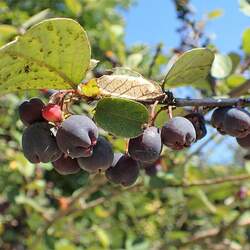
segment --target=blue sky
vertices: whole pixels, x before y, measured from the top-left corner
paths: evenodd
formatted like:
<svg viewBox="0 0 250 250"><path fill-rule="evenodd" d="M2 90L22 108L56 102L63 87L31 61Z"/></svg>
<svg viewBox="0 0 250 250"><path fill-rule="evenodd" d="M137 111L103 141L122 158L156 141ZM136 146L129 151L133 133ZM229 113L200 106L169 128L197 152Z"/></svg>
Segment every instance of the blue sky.
<svg viewBox="0 0 250 250"><path fill-rule="evenodd" d="M178 35L175 31L179 24L179 23L176 17L174 6L171 0L137 0L137 4L130 9L129 11L124 13L125 19L127 24L126 29L126 42L131 45L138 42L142 42L153 46L160 42L164 42L166 50L172 48L179 44L179 39ZM250 27L250 18L241 13L239 9L238 0L192 0L191 3L196 11L196 17L200 18L205 14L215 9L224 9L224 15L217 19L210 21L206 29L207 33L216 33L216 38L215 43L216 45L222 53L238 50L240 46L242 33L246 27Z"/></svg>
<svg viewBox="0 0 250 250"><path fill-rule="evenodd" d="M126 42L128 45L132 45L136 43L145 43L151 46L154 46L160 42L164 42L166 50L170 49L179 45L179 37L175 30L181 25L176 18L176 14L172 0L137 0L137 4L128 11L123 13L126 23ZM223 16L220 17L209 22L206 28L206 32L210 34L216 34L214 42L218 49L223 53L227 53L233 51L239 51L240 49L242 33L246 28L250 27L250 17L244 15L239 9L238 0L191 0L191 3L196 12L195 17L199 19L209 12L216 9L223 9ZM227 137L223 144L216 145L216 149L209 158L209 162L216 163L230 164L232 161L233 154L228 145L236 147L235 138ZM215 147L215 143L213 142L203 149L204 156L208 151ZM200 144L198 143L192 147L193 151ZM216 130L211 128L214 132Z"/></svg>

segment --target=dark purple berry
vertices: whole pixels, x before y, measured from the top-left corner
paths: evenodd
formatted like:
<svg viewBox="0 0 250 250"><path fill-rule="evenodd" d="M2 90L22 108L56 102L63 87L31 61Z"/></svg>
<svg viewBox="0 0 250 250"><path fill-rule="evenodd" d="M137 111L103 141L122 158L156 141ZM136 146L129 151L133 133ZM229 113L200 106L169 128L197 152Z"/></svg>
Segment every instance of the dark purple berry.
<svg viewBox="0 0 250 250"><path fill-rule="evenodd" d="M192 113L185 116L185 118L189 120L193 125L195 129L196 133L196 140L199 140L205 137L207 133L207 130L205 124L205 120L203 115L199 113Z"/></svg>
<svg viewBox="0 0 250 250"><path fill-rule="evenodd" d="M63 122L62 123L57 132L56 137L57 143L60 149L66 154L73 158L84 157L88 157L92 155L93 150L93 146L96 144L98 135L98 129L94 122L91 119L84 115L72 115Z"/></svg>
<svg viewBox="0 0 250 250"><path fill-rule="evenodd" d="M77 161L77 159L73 159L67 156L63 155L59 158L59 159L53 162L52 163L52 164L57 172L62 175L66 175L78 173L81 169Z"/></svg>
<svg viewBox="0 0 250 250"><path fill-rule="evenodd" d="M185 147L189 147L196 139L196 134L195 129L192 123L187 119L183 117L177 117L170 119L163 127L161 133L162 143L174 150L180 150L184 148Z"/></svg>
<svg viewBox="0 0 250 250"><path fill-rule="evenodd" d="M156 161L159 157L161 153L162 147L161 137L159 129L155 127L150 127L146 129L145 129L142 135L139 136L135 138L130 139L129 141L128 148L129 155L135 160L136 160L144 162L152 162Z"/></svg>
<svg viewBox="0 0 250 250"><path fill-rule="evenodd" d="M248 134L248 135L242 138L236 138L237 141L240 146L244 148L250 148L250 134Z"/></svg>
<svg viewBox="0 0 250 250"><path fill-rule="evenodd" d="M161 166L160 164L156 162L156 163L153 164L149 166L147 166L143 169L145 169L145 173L149 176L154 176L156 175L159 170L160 172Z"/></svg>
<svg viewBox="0 0 250 250"><path fill-rule="evenodd" d="M232 107L221 107L223 108L219 108L215 109L212 115L211 120L211 125L215 128L216 128L219 133L223 135L227 134L226 133L224 127L224 119L226 112Z"/></svg>
<svg viewBox="0 0 250 250"><path fill-rule="evenodd" d="M43 121L44 120L42 116L42 108L45 106L43 102L38 98L32 98L32 99L22 102L19 107L19 115L20 119L24 124L24 125L28 126L34 123L35 122Z"/></svg>
<svg viewBox="0 0 250 250"><path fill-rule="evenodd" d="M77 160L80 167L90 173L95 173L95 172L104 170L108 169L111 165L113 161L114 155L112 148L112 145L105 139L101 137L99 137L96 144L93 149L93 153L90 157L86 157L78 158Z"/></svg>
<svg viewBox="0 0 250 250"><path fill-rule="evenodd" d="M111 164L114 165L107 169L105 173L107 178L112 182L123 185L124 186L129 186L135 183L139 175L139 166L137 162L129 156L128 155L125 155L121 156L116 156L115 159L117 161L116 164ZM119 158L118 162L117 158Z"/></svg>
<svg viewBox="0 0 250 250"><path fill-rule="evenodd" d="M41 122L39 123L35 123L26 128L24 131L22 139L22 144L24 156L31 162L33 163L37 163L41 162L45 163L55 161L61 157L62 153L59 149L57 145L56 140L54 136L51 131L52 127L52 126L45 122Z"/></svg>
<svg viewBox="0 0 250 250"><path fill-rule="evenodd" d="M243 200L247 198L248 194L248 189L245 187L244 186L240 187L240 190L236 193L236 197L241 200Z"/></svg>
<svg viewBox="0 0 250 250"><path fill-rule="evenodd" d="M225 132L230 135L235 137L242 138L246 136L250 133L250 117L249 113L245 110L241 108L231 108L225 113L224 118L223 124Z"/></svg>

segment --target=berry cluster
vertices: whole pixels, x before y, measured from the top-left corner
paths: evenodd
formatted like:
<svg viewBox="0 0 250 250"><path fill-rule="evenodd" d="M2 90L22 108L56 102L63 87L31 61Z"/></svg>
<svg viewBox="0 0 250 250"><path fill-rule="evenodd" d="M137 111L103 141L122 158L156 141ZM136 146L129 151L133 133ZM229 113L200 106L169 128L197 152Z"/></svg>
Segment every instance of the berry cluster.
<svg viewBox="0 0 250 250"><path fill-rule="evenodd" d="M100 136L97 126L90 118L85 115L72 115L64 119L60 105L52 104L45 105L39 98L32 98L31 100L23 102L19 107L19 115L22 122L27 126L23 133L22 144L24 156L32 163L44 163L51 162L57 172L64 175L77 173L82 169L92 174L101 171L105 171L106 176L109 180L124 186L132 185L137 179L139 175L139 161L146 162L151 161L150 169L154 167L153 162L157 160L161 152L162 145L159 130L154 127L149 128L145 130L143 135L130 140L129 147L129 154L114 153L111 145L104 137Z"/></svg>
<svg viewBox="0 0 250 250"><path fill-rule="evenodd" d="M111 145L104 137L100 136L98 128L94 122L87 115L70 115L65 119L60 106L56 104L51 104L45 105L39 98L32 98L31 100L23 102L19 108L19 114L22 121L27 127L23 134L22 141L23 151L25 156L30 162L35 163L44 162L42 163L52 162L56 171L63 175L77 173L82 169L91 174L101 171L104 172L109 181L126 186L132 185L138 178L140 168L143 168L148 175L154 175L158 171L160 163L159 162L163 144L173 150L181 150L192 145L196 141L202 139L207 133L204 117L199 112L194 112L183 117L178 116L170 119L161 129L151 126L146 127L142 134L135 138L129 140L126 154L118 153L114 153ZM250 116L244 109L232 107L226 107L224 108L217 108L213 113L211 123L222 134L228 134L237 138L238 143L243 147L250 147Z"/></svg>
<svg viewBox="0 0 250 250"><path fill-rule="evenodd" d="M225 107L221 108L217 108L213 113L211 118L211 122L212 126L216 128L219 133L223 135L229 135L235 137L239 145L244 148L250 148L250 113L245 110L241 108L235 107Z"/></svg>

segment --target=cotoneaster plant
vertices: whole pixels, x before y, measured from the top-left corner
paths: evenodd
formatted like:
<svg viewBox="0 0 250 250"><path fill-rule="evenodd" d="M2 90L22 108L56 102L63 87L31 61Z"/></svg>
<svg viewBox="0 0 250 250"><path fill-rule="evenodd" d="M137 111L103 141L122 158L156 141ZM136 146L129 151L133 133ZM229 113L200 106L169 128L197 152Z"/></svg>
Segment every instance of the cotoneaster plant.
<svg viewBox="0 0 250 250"><path fill-rule="evenodd" d="M158 163L163 153L167 155L167 150L184 150L206 136L207 132L204 116L208 109L216 108L212 115L211 123L220 133L236 137L239 144L244 147L248 147L248 139L250 132L250 115L243 107L250 104L250 100L241 98L221 99L205 98L201 99L177 98L169 90L169 86L178 86L184 81L189 84L206 79L210 72L214 59L214 54L209 48L198 48L187 51L180 56L170 69L162 82L157 82L146 79L138 73L126 68L116 68L112 74L104 74L97 78L89 78L87 73L93 70L90 47L87 35L83 28L74 20L65 18L52 18L35 25L24 34L0 49L1 62L0 81L0 93L4 93L21 90L48 89L60 90L50 96L47 104L38 98L34 98L24 101L19 107L19 116L25 126L22 141L24 155L31 163L51 162L57 172L62 175L75 174L81 171L86 171L90 174L104 174L110 181L123 186L133 185L139 176L141 165L148 175L155 175L159 168ZM123 138L127 141L127 145L122 152L114 152L112 144L108 141L110 136ZM93 107L92 111L74 114L71 110L71 106L77 102L84 102ZM192 107L196 110L187 114L173 117L172 108ZM157 127L155 123L159 114L169 109L165 124ZM8 60L9 64L1 63ZM42 38L46 35L46 41Z"/></svg>

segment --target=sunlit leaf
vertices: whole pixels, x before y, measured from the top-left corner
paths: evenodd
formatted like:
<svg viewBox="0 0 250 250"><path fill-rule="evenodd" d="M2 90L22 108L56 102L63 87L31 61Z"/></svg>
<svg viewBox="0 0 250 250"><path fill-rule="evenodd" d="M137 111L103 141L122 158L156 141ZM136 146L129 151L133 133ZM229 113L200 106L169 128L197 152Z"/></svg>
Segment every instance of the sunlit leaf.
<svg viewBox="0 0 250 250"><path fill-rule="evenodd" d="M164 80L164 86L165 88L181 86L186 85L191 85L198 81L204 80L210 72L211 66L214 59L214 53L208 49L204 48L197 48L186 52L174 63L166 76Z"/></svg>
<svg viewBox="0 0 250 250"><path fill-rule="evenodd" d="M92 79L86 83L82 84L81 83L78 87L79 92L85 96L90 97L94 97L99 95L100 93L100 89L98 85L97 84L96 79Z"/></svg>
<svg viewBox="0 0 250 250"><path fill-rule="evenodd" d="M240 9L245 15L250 16L250 1L248 0L239 0L239 3Z"/></svg>
<svg viewBox="0 0 250 250"><path fill-rule="evenodd" d="M106 231L99 227L96 227L96 234L101 244L104 248L108 248L110 244L110 240L108 234L107 235Z"/></svg>
<svg viewBox="0 0 250 250"><path fill-rule="evenodd" d="M232 74L234 75L230 75L227 79L227 85L232 88L236 87L240 85L246 81L246 78L244 76L237 74Z"/></svg>
<svg viewBox="0 0 250 250"><path fill-rule="evenodd" d="M105 130L115 135L128 138L135 137L140 134L143 130L143 126L148 120L148 111L145 106L139 103L129 100L117 98L104 98L100 101L99 101L96 108L95 119L99 126Z"/></svg>
<svg viewBox="0 0 250 250"><path fill-rule="evenodd" d="M137 53L129 55L126 61L125 65L131 68L136 68L141 62L143 58L143 55L140 53Z"/></svg>
<svg viewBox="0 0 250 250"><path fill-rule="evenodd" d="M180 240L189 236L190 234L189 232L185 231L171 231L169 234L169 238L173 240Z"/></svg>
<svg viewBox="0 0 250 250"><path fill-rule="evenodd" d="M65 3L68 8L71 12L77 16L82 12L82 6L79 0L65 0Z"/></svg>
<svg viewBox="0 0 250 250"><path fill-rule="evenodd" d="M206 208L209 212L214 213L216 213L216 208L213 203L209 200L206 194L202 189L198 188L193 188L188 191L193 197L189 202L190 209L202 209L202 207Z"/></svg>
<svg viewBox="0 0 250 250"><path fill-rule="evenodd" d="M69 240L64 239L60 239L60 240L56 242L55 246L55 250L77 250L77 247L73 244L68 241Z"/></svg>
<svg viewBox="0 0 250 250"><path fill-rule="evenodd" d="M250 28L246 29L243 33L242 40L242 47L245 53L250 54Z"/></svg>
<svg viewBox="0 0 250 250"><path fill-rule="evenodd" d="M0 26L0 46L4 45L7 42L11 40L14 36L18 34L18 30L14 26L8 25L3 25L5 24L1 25Z"/></svg>
<svg viewBox="0 0 250 250"><path fill-rule="evenodd" d="M226 77L231 73L232 69L232 62L229 56L220 54L216 54L215 57L215 59L212 66L211 71L212 76L216 78L221 79Z"/></svg>
<svg viewBox="0 0 250 250"><path fill-rule="evenodd" d="M44 21L34 26L22 36L10 43L0 49L0 93L20 90L48 88L55 89L63 89L74 88L82 81L89 66L90 56L90 49L88 39L86 34L82 27L78 23L71 19L63 18L57 18Z"/></svg>
<svg viewBox="0 0 250 250"><path fill-rule="evenodd" d="M91 59L90 62L88 70L93 70L97 65L100 61L95 59Z"/></svg>
<svg viewBox="0 0 250 250"><path fill-rule="evenodd" d="M216 9L212 11L207 14L207 17L210 19L215 19L222 16L223 14L223 10L221 9Z"/></svg>

